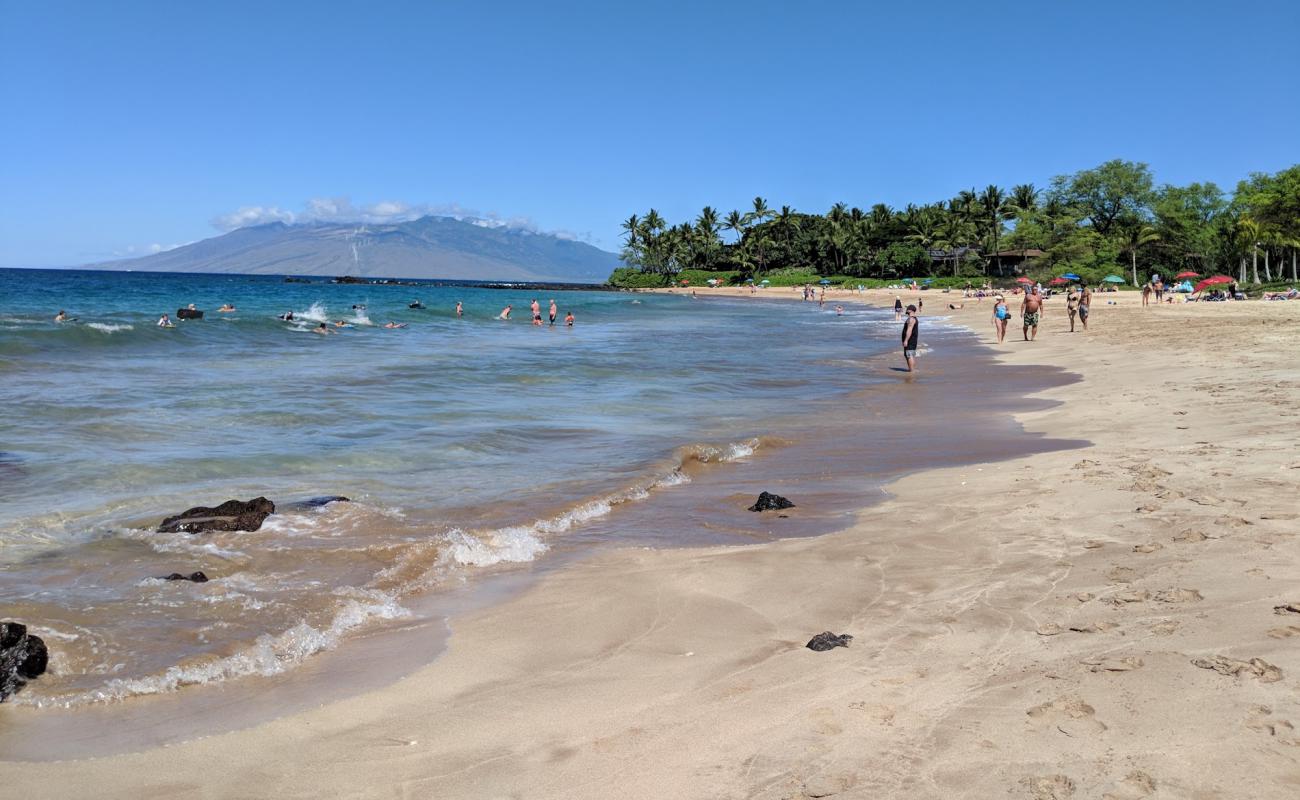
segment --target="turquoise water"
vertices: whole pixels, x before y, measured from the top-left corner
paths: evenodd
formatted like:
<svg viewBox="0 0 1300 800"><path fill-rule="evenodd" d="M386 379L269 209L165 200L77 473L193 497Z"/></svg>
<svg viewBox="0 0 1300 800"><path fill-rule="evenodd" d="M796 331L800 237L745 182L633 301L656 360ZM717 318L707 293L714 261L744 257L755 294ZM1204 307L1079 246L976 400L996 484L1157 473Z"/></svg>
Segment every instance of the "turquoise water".
<svg viewBox="0 0 1300 800"><path fill-rule="evenodd" d="M405 615L404 598L506 563L540 559L566 535L604 524L617 507L656 503L714 465L738 464L785 443L774 435L793 416L829 420L846 394L882 378L861 368L862 360L895 349L895 325L878 312L751 299L694 301L688 296L575 291L286 283L275 277L0 270L0 607L46 636L55 652L52 672L17 698L20 702L74 704L287 669L360 627ZM259 532L192 536L151 532L160 518L188 507L265 494L282 508ZM575 327L531 326L527 305L535 297L576 315ZM158 329L157 318L193 302L206 318ZM199 569L214 579L203 585L160 582L152 576ZM292 508L293 501L338 493L356 501L317 509ZM335 336L310 333L318 321L347 321ZM508 303L515 307L511 321L493 318ZM55 324L60 308L76 321ZM298 322L276 319L291 309Z"/></svg>

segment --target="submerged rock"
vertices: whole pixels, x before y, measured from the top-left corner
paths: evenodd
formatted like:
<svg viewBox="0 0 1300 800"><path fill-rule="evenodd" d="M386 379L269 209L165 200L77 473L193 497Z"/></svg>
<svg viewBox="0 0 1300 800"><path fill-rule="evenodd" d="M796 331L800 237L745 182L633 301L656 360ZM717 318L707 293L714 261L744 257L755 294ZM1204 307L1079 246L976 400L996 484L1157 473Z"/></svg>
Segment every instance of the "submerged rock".
<svg viewBox="0 0 1300 800"><path fill-rule="evenodd" d="M760 512L770 510L777 510L795 507L795 504L784 497L764 491L758 496L756 503L747 509L753 512Z"/></svg>
<svg viewBox="0 0 1300 800"><path fill-rule="evenodd" d="M38 677L46 671L48 660L48 651L42 639L36 636L28 634L26 626L16 622L0 622L0 702L23 687L27 681Z"/></svg>
<svg viewBox="0 0 1300 800"><path fill-rule="evenodd" d="M197 571L188 575L177 573L172 573L169 575L160 577L159 579L169 581L188 581L198 583L204 583L210 580L202 571Z"/></svg>
<svg viewBox="0 0 1300 800"><path fill-rule="evenodd" d="M807 648L818 652L831 650L836 647L847 647L853 637L848 634L837 635L827 631L816 635L806 645Z"/></svg>
<svg viewBox="0 0 1300 800"><path fill-rule="evenodd" d="M266 517L275 511L275 505L265 497L258 497L248 501L229 500L214 508L206 507L196 507L163 520L157 532L175 532L198 533L210 531L255 531L259 529Z"/></svg>
<svg viewBox="0 0 1300 800"><path fill-rule="evenodd" d="M336 502L351 502L349 498L344 496L320 496L293 503L291 506L295 508L305 509L318 508Z"/></svg>

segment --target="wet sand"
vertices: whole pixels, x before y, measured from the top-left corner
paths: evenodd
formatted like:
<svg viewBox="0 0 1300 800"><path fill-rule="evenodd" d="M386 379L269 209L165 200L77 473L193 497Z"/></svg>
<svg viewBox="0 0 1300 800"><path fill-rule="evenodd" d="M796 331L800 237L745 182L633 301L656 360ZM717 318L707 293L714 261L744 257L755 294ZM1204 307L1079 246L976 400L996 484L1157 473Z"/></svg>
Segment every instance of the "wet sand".
<svg viewBox="0 0 1300 800"><path fill-rule="evenodd" d="M1045 403L1017 414L1027 430L1093 444L1006 461L911 473L888 487L891 497L862 511L850 529L830 535L732 547L612 550L549 575L513 599L456 618L446 656L395 684L240 731L127 755L56 763L0 763L0 782L16 795L379 797L1280 797L1300 792L1299 614L1274 609L1300 600L1298 408L1300 376L1295 364L1300 305L1251 303L1141 309L1135 296L1120 295L1120 306L1095 305L1091 332L1069 335L1060 300L1049 304L1039 341L1008 339L989 378L996 387L1028 365L1066 366L1083 380L1044 390ZM855 636L851 647L816 654L802 645L822 629ZM991 339L988 301L950 313ZM931 314L956 295L926 292ZM934 422L955 445L970 432Z"/></svg>

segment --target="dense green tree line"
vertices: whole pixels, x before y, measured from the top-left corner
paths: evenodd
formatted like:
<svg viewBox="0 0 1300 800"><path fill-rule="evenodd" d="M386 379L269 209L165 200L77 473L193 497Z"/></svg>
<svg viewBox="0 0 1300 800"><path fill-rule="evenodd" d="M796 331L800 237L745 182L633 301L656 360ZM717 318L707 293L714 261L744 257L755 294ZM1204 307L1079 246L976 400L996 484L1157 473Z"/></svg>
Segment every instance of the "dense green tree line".
<svg viewBox="0 0 1300 800"><path fill-rule="evenodd" d="M668 283L684 269L733 273L731 280L790 271L861 278L932 276L1007 277L1019 269L1037 278L1072 271L1093 279L1109 273L1125 273L1135 284L1154 271L1169 275L1188 269L1204 275L1223 272L1249 283L1296 278L1297 253L1300 249L1300 164L1274 174L1254 173L1230 194L1211 183L1157 186L1148 165L1114 159L1095 168L1054 178L1045 190L1031 184L966 190L945 201L896 209L880 203L865 209L838 203L824 214L801 213L786 205L774 210L762 196L754 199L750 209L725 214L706 206L694 220L669 224L655 209L625 220L622 258L628 268L614 273L613 283Z"/></svg>

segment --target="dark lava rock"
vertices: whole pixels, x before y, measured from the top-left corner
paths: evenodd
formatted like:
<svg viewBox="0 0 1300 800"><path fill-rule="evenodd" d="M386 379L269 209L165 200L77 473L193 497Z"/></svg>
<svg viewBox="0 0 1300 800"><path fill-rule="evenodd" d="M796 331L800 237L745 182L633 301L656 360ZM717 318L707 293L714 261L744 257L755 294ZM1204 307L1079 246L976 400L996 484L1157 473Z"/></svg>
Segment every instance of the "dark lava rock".
<svg viewBox="0 0 1300 800"><path fill-rule="evenodd" d="M266 517L275 511L275 505L265 497L258 497L247 502L229 500L214 508L204 507L195 507L175 516L165 518L158 528L158 532L176 532L197 533L211 531L255 531L259 529Z"/></svg>
<svg viewBox="0 0 1300 800"><path fill-rule="evenodd" d="M806 645L807 648L818 652L831 650L836 647L847 647L853 637L849 634L837 635L827 631L816 635Z"/></svg>
<svg viewBox="0 0 1300 800"><path fill-rule="evenodd" d="M174 581L190 581L196 583L204 583L210 580L202 571L197 571L187 575L179 573L174 573L160 578L161 580Z"/></svg>
<svg viewBox="0 0 1300 800"><path fill-rule="evenodd" d="M760 512L770 510L777 510L795 507L795 504L784 497L764 491L760 493L755 504L748 508L751 512Z"/></svg>
<svg viewBox="0 0 1300 800"><path fill-rule="evenodd" d="M42 639L36 636L28 634L26 626L16 622L0 622L0 702L23 687L28 680L36 678L45 672L48 664L48 651Z"/></svg>

